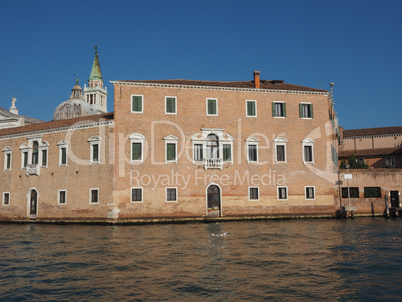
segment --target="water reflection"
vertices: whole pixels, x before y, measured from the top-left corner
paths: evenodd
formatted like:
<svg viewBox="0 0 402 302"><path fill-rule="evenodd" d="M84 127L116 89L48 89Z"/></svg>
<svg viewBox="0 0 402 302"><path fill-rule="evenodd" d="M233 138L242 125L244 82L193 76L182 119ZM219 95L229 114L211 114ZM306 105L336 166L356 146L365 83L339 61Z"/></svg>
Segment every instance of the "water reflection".
<svg viewBox="0 0 402 302"><path fill-rule="evenodd" d="M402 293L397 285L402 275L395 267L402 248L402 241L399 235L400 220L370 219L359 219L353 220L305 220L233 222L202 224L122 226L52 225L0 225L0 301L25 301L39 300L87 301L100 300L114 301L129 300L197 300L216 301L239 300L262 300L267 299L276 301L305 299L314 300L356 300L399 299Z"/></svg>

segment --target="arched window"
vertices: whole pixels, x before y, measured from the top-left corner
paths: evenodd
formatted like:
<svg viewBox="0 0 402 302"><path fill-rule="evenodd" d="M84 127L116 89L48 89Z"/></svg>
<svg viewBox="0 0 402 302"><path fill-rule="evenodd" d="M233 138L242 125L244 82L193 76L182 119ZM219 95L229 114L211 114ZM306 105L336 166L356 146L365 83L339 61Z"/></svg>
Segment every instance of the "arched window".
<svg viewBox="0 0 402 302"><path fill-rule="evenodd" d="M209 134L207 137L206 152L207 159L218 159L219 157L219 139L217 135L213 134Z"/></svg>
<svg viewBox="0 0 402 302"><path fill-rule="evenodd" d="M38 151L39 143L36 141L33 142L32 157L32 164L34 165L38 164L39 154L39 149Z"/></svg>

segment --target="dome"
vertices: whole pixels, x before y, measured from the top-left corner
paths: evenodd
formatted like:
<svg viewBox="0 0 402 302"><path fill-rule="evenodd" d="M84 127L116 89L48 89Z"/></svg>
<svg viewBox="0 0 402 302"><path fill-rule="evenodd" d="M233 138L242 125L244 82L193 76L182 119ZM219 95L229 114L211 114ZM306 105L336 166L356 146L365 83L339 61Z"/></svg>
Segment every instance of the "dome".
<svg viewBox="0 0 402 302"><path fill-rule="evenodd" d="M72 118L86 116L99 114L95 108L85 101L82 95L82 88L78 84L78 79L75 85L72 90L72 95L71 93L70 99L60 104L56 109L53 116L53 120L60 120Z"/></svg>
<svg viewBox="0 0 402 302"><path fill-rule="evenodd" d="M53 120L59 120L72 118L92 115L96 115L98 111L94 109L91 105L87 103L83 100L78 99L74 99L72 100L68 100L60 104L56 109L53 116Z"/></svg>

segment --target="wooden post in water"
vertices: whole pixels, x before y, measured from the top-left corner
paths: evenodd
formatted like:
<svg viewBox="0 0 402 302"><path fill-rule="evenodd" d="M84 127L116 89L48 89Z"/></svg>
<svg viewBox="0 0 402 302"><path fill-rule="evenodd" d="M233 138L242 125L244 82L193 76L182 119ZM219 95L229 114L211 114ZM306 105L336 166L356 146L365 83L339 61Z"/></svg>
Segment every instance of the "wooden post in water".
<svg viewBox="0 0 402 302"><path fill-rule="evenodd" d="M385 200L386 214L387 218L389 218L389 208L388 201L388 197L389 196L385 195Z"/></svg>

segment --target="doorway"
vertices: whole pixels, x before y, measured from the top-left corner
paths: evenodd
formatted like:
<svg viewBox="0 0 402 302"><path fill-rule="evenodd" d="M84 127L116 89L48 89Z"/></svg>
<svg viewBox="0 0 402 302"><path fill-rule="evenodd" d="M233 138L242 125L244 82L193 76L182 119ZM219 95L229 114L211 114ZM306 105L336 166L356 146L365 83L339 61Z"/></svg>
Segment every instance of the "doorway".
<svg viewBox="0 0 402 302"><path fill-rule="evenodd" d="M30 218L37 218L38 198L38 194L36 190L34 189L32 189L30 193L29 201L30 199L29 206L30 204L29 214Z"/></svg>
<svg viewBox="0 0 402 302"><path fill-rule="evenodd" d="M216 185L210 185L207 190L207 206L208 216L216 216L220 217L221 215L221 195L220 188Z"/></svg>
<svg viewBox="0 0 402 302"><path fill-rule="evenodd" d="M399 207L399 191L390 191L390 195L391 207Z"/></svg>

